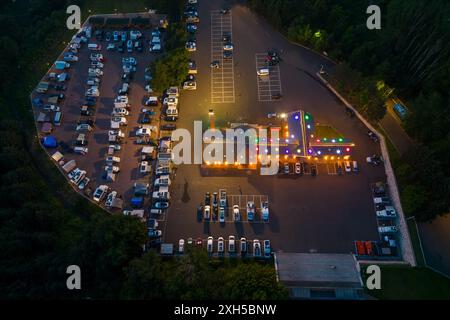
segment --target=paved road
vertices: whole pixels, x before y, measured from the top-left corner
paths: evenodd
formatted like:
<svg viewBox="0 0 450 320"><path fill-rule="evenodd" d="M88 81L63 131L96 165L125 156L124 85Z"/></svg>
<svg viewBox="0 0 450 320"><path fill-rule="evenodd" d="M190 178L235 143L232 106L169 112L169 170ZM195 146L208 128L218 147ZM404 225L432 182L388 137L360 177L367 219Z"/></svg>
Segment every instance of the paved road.
<svg viewBox="0 0 450 320"><path fill-rule="evenodd" d="M360 175L336 176L322 172L315 178L306 175L300 178L290 177L263 177L251 171L234 172L215 170L201 170L197 165L181 165L172 184L172 205L167 215L164 236L166 242L177 242L179 238L198 237L206 239L208 235L227 237L231 235L262 239L270 239L275 250L298 252L352 252L354 240L377 240L376 221L370 193L370 183L385 179L383 168L369 167L364 160L368 154L380 153L379 147L368 139L365 127L358 121L347 117L341 104L320 82L314 75L321 65L329 66L329 61L303 48L291 44L265 22L241 5L232 6L232 25L234 48L234 69L235 103L211 103L211 82L209 65L211 53L211 10L219 10L224 2L199 0L199 31L197 35L197 51L191 55L198 65L197 85L199 90L182 93L178 126L192 130L194 120L203 120L206 128L208 109L213 107L216 115L216 126L225 126L230 122L267 123L267 113L272 112L292 111L300 108L314 114L316 122L332 125L343 135L353 140L357 146L354 157L360 163L361 171ZM213 192L225 187L229 194L268 195L271 212L270 224L230 223L221 224L197 222L196 207L201 202L206 191ZM279 49L283 60L279 65L283 98L278 101L259 101L255 55L273 47Z"/></svg>
<svg viewBox="0 0 450 320"><path fill-rule="evenodd" d="M399 120L395 114L392 108L394 104L392 100L389 100L387 104L387 110L386 114L379 124L382 127L389 139L400 154L403 154L412 146L413 142L402 127L399 122Z"/></svg>

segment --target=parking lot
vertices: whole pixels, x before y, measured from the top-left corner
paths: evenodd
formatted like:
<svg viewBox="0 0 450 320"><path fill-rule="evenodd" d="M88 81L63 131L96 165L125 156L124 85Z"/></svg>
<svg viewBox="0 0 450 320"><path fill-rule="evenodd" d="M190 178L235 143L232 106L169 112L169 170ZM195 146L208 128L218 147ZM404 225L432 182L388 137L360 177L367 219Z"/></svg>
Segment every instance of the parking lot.
<svg viewBox="0 0 450 320"><path fill-rule="evenodd" d="M238 170L218 169L186 164L170 168L166 179L170 179L170 208L150 212L150 217L158 220L163 241L176 244L182 239L202 239L203 243L210 235L216 240L220 237L227 239L231 236L237 238L270 240L274 251L297 252L323 252L346 253L355 250L354 240L376 241L378 237L378 223L373 211L371 184L375 181L383 181L385 176L382 166L373 167L365 162L365 156L379 152L379 147L366 136L367 129L358 121L345 115L344 109L326 89L302 70L320 65L317 61L301 51L305 58L299 60L297 55L289 56L294 50L304 50L291 46L262 21L254 17L245 7L235 6L227 15L219 12L220 3L202 2L198 10L201 21L211 21L206 24L199 23L196 39L198 49L193 55L198 63L198 89L188 93L180 92L178 99L183 103L176 126L192 131L193 121L207 118L207 113L213 102L218 126L237 121L244 123L266 123L268 112L287 112L301 108L313 114L317 122L332 125L357 144L351 159L361 164L359 172L340 173L338 161L307 161L302 174L295 174L292 160L288 173L281 172L274 176L261 176L257 170ZM146 92L145 67L160 55L148 51L128 53L110 52L103 48L99 51L105 56L103 70L94 117L95 129L87 133L89 153L83 155L63 151L66 160L76 159L77 166L87 171L91 193L98 185L106 184L124 200L123 209L131 208L131 200L135 195L134 182L149 184L153 181L151 174L141 173L140 166L143 145L136 145L141 110ZM83 103L91 52L84 45L79 52L79 59L69 70L70 79L67 83L66 98L62 105L64 116L62 124L52 132L58 140L69 146L73 144L75 128L80 119L80 107ZM127 124L119 127L124 135L119 148L112 155L120 158L120 171L112 181L105 181L105 158L108 152L112 108L123 82L121 78L123 65L122 57L136 57L137 67L130 82L128 101L130 113L127 117ZM226 188L228 203L224 222L198 216L198 206L204 205L205 193L218 191ZM255 74L264 64L268 42L268 38L271 46L286 47L282 62L270 67L267 81L254 80ZM232 16L235 30L246 30L232 35L234 48L231 59L223 59L223 32L232 32ZM153 108L149 125L160 128L160 107ZM248 221L246 206L249 201L254 201L256 208L256 219ZM262 222L260 204L263 200L269 203L269 220ZM282 101L273 101L273 95L281 92L281 74L284 82ZM233 205L239 206L242 219L234 222ZM234 81L235 68L241 93L235 96ZM209 66L210 59L220 60L221 68L215 69ZM152 135L155 139L169 134L158 130ZM151 38L150 30L141 30L145 39ZM134 207L148 208L149 197L145 197L145 203ZM295 66L299 61L305 65ZM313 166L317 169L312 173Z"/></svg>
<svg viewBox="0 0 450 320"><path fill-rule="evenodd" d="M234 72L234 67L233 56L226 58L223 57L223 49L224 43L223 38L224 34L228 35L232 42L232 16L231 12L227 14L220 13L219 10L212 10L211 15L211 61L219 61L221 67L217 68L211 68L211 103L235 103Z"/></svg>
<svg viewBox="0 0 450 320"><path fill-rule="evenodd" d="M292 169L289 174L281 173L275 176L261 176L257 170L235 170L216 168L207 168L197 165L179 165L171 186L171 207L163 217L163 241L177 245L180 239L201 239L205 250L208 237L213 236L215 246L218 238L223 237L226 241L230 235L236 238L270 240L273 250L288 252L325 252L342 253L355 252L354 241L360 239L378 241L377 220L373 210L371 190L371 182L385 178L382 166L373 167L365 163L365 157L369 154L377 153L378 148L366 135L367 129L360 123L346 116L344 109L326 89L299 69L317 70L324 61L314 62L308 55L303 59L298 59L298 48L288 45L285 40L259 19L242 6L233 6L231 12L233 19L234 69L237 92L235 103L223 103L214 107L217 122L226 126L226 122L259 123L268 123L267 114L271 112L287 112L301 108L312 113L318 122L332 125L344 135L356 143L353 159L359 162L360 172L338 174L338 160L317 161L317 174L313 176L309 164L302 175L295 174ZM196 36L198 49L195 53L196 61L209 61L198 65L198 81L200 90L188 95L181 94L183 104L178 125L191 131L193 120L206 119L210 105L204 98L209 95L213 104L213 81L209 63L212 47L208 48L213 32L210 21L225 2L210 3L203 1L198 6L199 18L209 24L200 24ZM258 59L262 64L267 49L272 47L283 49L282 60L277 66L279 76L283 78L282 99L277 101L260 101L261 94L255 81L256 71L255 54L262 54ZM204 203L204 193L217 191L222 188L228 190L228 215L225 223L198 219L197 208ZM270 216L269 223L245 222L246 195L254 195L258 197L268 196ZM232 206L235 202L242 210L244 219L239 224L232 221ZM275 76L272 90L282 83ZM219 42L218 55L223 54Z"/></svg>
<svg viewBox="0 0 450 320"><path fill-rule="evenodd" d="M255 53L256 68L256 72L261 69L265 68L269 68L269 74L266 76L256 76L257 80L258 100L262 102L267 102L276 100L280 99L277 95L282 95L281 80L280 69L278 65L270 66L268 65L266 60L267 56L267 53Z"/></svg>
<svg viewBox="0 0 450 320"><path fill-rule="evenodd" d="M140 30L142 34L141 40L144 46L142 52L134 49L130 52L125 51L121 53L116 50L106 50L108 43L118 45L119 41L105 41L105 34L124 31L120 29L109 29L105 28L102 39L96 39L93 34L88 43L97 44L103 47L99 50L89 50L86 44L82 44L77 53L78 61L72 63L71 67L67 71L71 77L65 83L65 100L60 104L63 116L60 127L54 127L52 134L57 140L66 163L75 159L77 167L84 171L88 182L83 191L87 196L92 198L94 190L100 185L107 185L110 191L117 192L116 198L124 200L116 206L108 207L109 210L121 212L121 209L132 209L131 200L134 195L134 183L141 181L145 183L152 182L150 173L141 169L141 153L145 145L137 143L136 131L142 124L138 122L142 115L142 109L145 97L149 95L144 88L147 82L144 77L146 67L160 54L149 52L149 39L152 39L151 29ZM88 69L92 67L92 54L100 54L104 57L99 61L102 74L97 75L99 96L95 100L94 106L87 108L89 115L80 114L80 107L86 104L86 82L88 78L93 78L88 75ZM116 97L125 82L122 78L123 72L123 58L132 57L137 61L136 71L129 74L127 100L127 115L112 117ZM146 107L152 115L148 124L158 128L160 121L160 108ZM86 152L82 154L74 153L72 147L76 145L80 134L84 134L87 140L83 146ZM123 138L111 141L112 119L117 119L121 121L116 130L121 132ZM77 128L79 122L90 122L91 129L79 132ZM108 162L104 160L109 156L113 159L110 165L113 174L107 175ZM112 153L108 150L111 145L118 146ZM143 205L148 205L148 198L145 198ZM157 138L158 132L154 132L152 137ZM40 95L44 100L46 95ZM152 162L147 165L151 168ZM60 55L59 60L64 59Z"/></svg>

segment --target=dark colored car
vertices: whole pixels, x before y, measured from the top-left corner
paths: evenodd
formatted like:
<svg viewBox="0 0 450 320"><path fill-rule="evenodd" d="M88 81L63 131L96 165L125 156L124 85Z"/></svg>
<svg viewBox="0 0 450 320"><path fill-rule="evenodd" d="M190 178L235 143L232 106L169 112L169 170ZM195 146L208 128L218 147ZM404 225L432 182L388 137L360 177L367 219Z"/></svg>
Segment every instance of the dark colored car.
<svg viewBox="0 0 450 320"><path fill-rule="evenodd" d="M66 86L62 85L55 85L54 88L55 90L60 91L64 91L66 90Z"/></svg>
<svg viewBox="0 0 450 320"><path fill-rule="evenodd" d="M197 208L197 219L198 221L202 221L203 217L203 206L201 205L200 204Z"/></svg>
<svg viewBox="0 0 450 320"><path fill-rule="evenodd" d="M210 194L211 193L207 192L205 194L205 206L208 205L212 204L211 203Z"/></svg>
<svg viewBox="0 0 450 320"><path fill-rule="evenodd" d="M111 33L110 32L106 32L105 40L107 41L111 41Z"/></svg>
<svg viewBox="0 0 450 320"><path fill-rule="evenodd" d="M225 42L231 42L231 34L228 32L224 32L222 37L222 41Z"/></svg>
<svg viewBox="0 0 450 320"><path fill-rule="evenodd" d="M312 176L316 176L317 174L317 167L316 165L312 165L311 168L311 174Z"/></svg>
<svg viewBox="0 0 450 320"><path fill-rule="evenodd" d="M94 123L95 123L93 119L91 118L85 118L87 119L83 119L79 121L78 120L78 125L84 124L88 124L89 125L92 127L94 127Z"/></svg>
<svg viewBox="0 0 450 320"><path fill-rule="evenodd" d="M139 117L138 122L142 124L147 124L151 123L151 118L148 114L144 113L140 113L142 114Z"/></svg>
<svg viewBox="0 0 450 320"><path fill-rule="evenodd" d="M163 130L172 131L176 129L176 124L172 124L172 123L170 124L165 124L160 126L160 129Z"/></svg>
<svg viewBox="0 0 450 320"><path fill-rule="evenodd" d="M223 53L223 58L226 59L230 59L232 56L232 51L230 50L224 50Z"/></svg>

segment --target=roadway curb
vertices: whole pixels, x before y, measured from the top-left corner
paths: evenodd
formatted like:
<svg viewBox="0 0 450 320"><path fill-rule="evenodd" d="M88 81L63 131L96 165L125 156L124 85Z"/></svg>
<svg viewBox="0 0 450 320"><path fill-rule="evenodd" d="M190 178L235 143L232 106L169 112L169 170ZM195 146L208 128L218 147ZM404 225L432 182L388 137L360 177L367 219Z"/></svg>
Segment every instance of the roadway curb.
<svg viewBox="0 0 450 320"><path fill-rule="evenodd" d="M354 111L361 122L372 131L376 133L379 137L381 150L384 161L384 165L387 178L387 182L390 187L390 195L393 200L395 208L399 214L398 224L400 231L400 241L402 260L416 268L417 264L413 249L407 224L402 208L397 184L390 160L384 136L377 131L347 100L343 97L317 72L316 75L327 87L330 90L349 108Z"/></svg>

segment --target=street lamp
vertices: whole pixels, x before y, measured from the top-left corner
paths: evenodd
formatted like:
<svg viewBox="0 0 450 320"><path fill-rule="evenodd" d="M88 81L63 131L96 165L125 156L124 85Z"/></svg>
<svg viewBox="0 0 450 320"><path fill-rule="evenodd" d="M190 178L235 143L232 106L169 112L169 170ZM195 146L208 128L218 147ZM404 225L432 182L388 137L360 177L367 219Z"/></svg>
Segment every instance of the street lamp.
<svg viewBox="0 0 450 320"><path fill-rule="evenodd" d="M210 129L214 129L215 127L215 121L214 112L212 108L210 109L209 109L208 113L210 125Z"/></svg>

